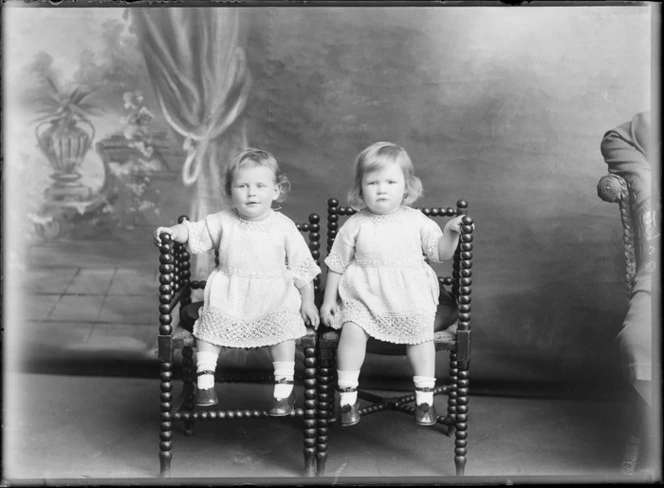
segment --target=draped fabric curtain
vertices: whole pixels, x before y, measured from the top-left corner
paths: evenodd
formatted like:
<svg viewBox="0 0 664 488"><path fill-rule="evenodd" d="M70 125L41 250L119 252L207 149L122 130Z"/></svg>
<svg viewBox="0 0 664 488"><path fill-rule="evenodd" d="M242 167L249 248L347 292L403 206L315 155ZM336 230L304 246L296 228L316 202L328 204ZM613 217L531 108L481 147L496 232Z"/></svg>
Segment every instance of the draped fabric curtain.
<svg viewBox="0 0 664 488"><path fill-rule="evenodd" d="M224 207L222 176L223 166L233 155L246 147L247 143L245 130L240 118L247 102L251 81L243 48L239 46L239 10L232 8L141 8L131 10L133 28L137 34L154 90L164 116L170 126L184 138L184 146L187 156L182 168L182 184L192 189L189 216L194 221ZM193 273L197 276L205 276L213 267L213 255L208 254L196 256Z"/></svg>

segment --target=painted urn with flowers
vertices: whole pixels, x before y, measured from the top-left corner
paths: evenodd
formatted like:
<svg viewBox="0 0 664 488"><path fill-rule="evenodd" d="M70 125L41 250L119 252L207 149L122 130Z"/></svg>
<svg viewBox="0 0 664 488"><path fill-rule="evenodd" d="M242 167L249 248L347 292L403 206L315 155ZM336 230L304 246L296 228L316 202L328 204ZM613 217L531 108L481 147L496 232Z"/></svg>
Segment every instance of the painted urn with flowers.
<svg viewBox="0 0 664 488"><path fill-rule="evenodd" d="M58 185L66 185L77 181L81 176L79 170L86 154L90 148L95 135L95 128L87 117L94 114L99 108L86 100L93 91L82 86L78 86L68 93L59 89L51 78L47 78L51 92L43 96L39 101L42 106L39 111L43 114L33 122L40 122L35 129L38 146L47 159L54 170L51 176Z"/></svg>

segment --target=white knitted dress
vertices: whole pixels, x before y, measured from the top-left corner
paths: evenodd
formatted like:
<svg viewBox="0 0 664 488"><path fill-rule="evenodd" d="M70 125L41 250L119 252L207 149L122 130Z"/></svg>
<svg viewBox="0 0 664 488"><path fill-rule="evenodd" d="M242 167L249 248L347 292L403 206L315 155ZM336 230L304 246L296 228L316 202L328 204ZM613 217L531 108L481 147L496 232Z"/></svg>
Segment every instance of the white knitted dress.
<svg viewBox="0 0 664 488"><path fill-rule="evenodd" d="M434 271L425 261L425 256L432 262L438 262L438 245L442 235L440 227L431 219L423 215L421 211L404 206L393 214L383 215L373 214L365 209L351 216L339 230L329 255L325 260L329 269L342 274L339 286L340 309L331 327L338 329L344 322L353 322L362 328L371 336L382 341L403 344L416 344L433 339L433 328L439 293L438 279Z"/></svg>
<svg viewBox="0 0 664 488"><path fill-rule="evenodd" d="M188 248L192 254L204 252L218 248L220 264L213 270L208 278L204 292L204 303L199 312L199 319L194 323L193 334L197 339L224 347L249 348L274 345L286 340L299 338L307 333L300 311L302 300L298 289L313 280L320 272L303 237L292 220L282 214L271 210L266 218L259 221L250 221L241 218L236 210L232 209L212 214L197 222L185 221L189 231Z"/></svg>

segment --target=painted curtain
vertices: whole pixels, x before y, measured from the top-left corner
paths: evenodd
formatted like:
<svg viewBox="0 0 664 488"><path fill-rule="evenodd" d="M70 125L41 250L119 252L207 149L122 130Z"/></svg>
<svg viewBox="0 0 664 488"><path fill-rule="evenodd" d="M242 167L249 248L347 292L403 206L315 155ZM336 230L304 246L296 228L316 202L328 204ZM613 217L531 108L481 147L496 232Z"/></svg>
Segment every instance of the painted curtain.
<svg viewBox="0 0 664 488"><path fill-rule="evenodd" d="M222 173L225 162L247 145L245 129L241 117L247 101L251 83L244 50L239 44L239 10L230 8L142 8L129 10L155 92L165 118L173 129L184 138L184 146L187 156L182 168L182 183L191 189L191 202L189 214L192 221L222 209L225 203L223 197ZM213 255L209 253L196 256L194 267L195 276L206 276L213 266Z"/></svg>

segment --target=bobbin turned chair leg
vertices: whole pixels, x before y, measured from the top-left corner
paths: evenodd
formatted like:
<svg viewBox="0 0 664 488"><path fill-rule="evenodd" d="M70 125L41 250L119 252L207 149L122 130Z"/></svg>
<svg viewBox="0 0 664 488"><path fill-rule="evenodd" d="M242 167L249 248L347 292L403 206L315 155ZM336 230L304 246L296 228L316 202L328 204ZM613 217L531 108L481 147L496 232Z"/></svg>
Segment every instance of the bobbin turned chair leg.
<svg viewBox="0 0 664 488"><path fill-rule="evenodd" d="M468 412L468 406L469 400L468 396L469 388L469 370L467 361L459 361L457 389L455 424L455 460L456 472L458 476L464 475L466 462L467 446Z"/></svg>
<svg viewBox="0 0 664 488"><path fill-rule="evenodd" d="M312 477L316 475L316 461L315 457L317 425L316 392L317 387L316 382L316 349L313 347L304 347L304 371L305 375L304 382L304 448L305 476Z"/></svg>
<svg viewBox="0 0 664 488"><path fill-rule="evenodd" d="M172 376L172 363L167 362L160 364L161 387L162 395L161 393L160 436L159 452L160 466L160 477L166 477L170 476L172 453L172 423L171 402L171 396L172 384L170 380Z"/></svg>
<svg viewBox="0 0 664 488"><path fill-rule="evenodd" d="M449 357L449 366L450 388L448 395L447 419L446 423L452 430L455 426L457 399L458 375L458 366L456 353L451 350Z"/></svg>
<svg viewBox="0 0 664 488"><path fill-rule="evenodd" d="M160 451L159 457L160 459L160 477L165 478L170 477L172 453L170 451L166 452L167 451Z"/></svg>
<svg viewBox="0 0 664 488"><path fill-rule="evenodd" d="M317 472L317 476L323 476L325 472L327 457L329 424L333 416L333 404L334 394L333 383L334 379L333 375L334 367L334 352L328 348L319 348L317 387L318 394L317 415L317 429L316 450Z"/></svg>
<svg viewBox="0 0 664 488"><path fill-rule="evenodd" d="M184 347L182 351L183 363L183 378L184 386L183 386L186 396L184 400L184 409L189 412L192 412L194 408L194 376L193 353L193 349L190 347ZM191 436L194 434L194 422L193 415L185 421L185 436Z"/></svg>

